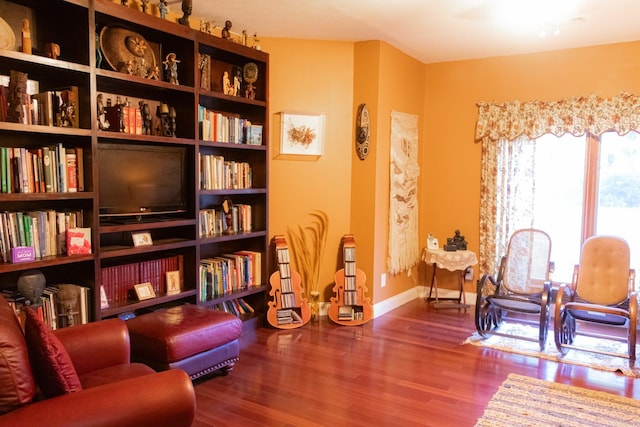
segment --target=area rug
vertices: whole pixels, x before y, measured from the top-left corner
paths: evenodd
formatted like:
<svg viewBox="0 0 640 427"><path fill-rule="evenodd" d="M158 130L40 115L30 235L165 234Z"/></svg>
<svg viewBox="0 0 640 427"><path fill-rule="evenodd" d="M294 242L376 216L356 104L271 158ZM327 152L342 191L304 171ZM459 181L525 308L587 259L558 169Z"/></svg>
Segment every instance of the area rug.
<svg viewBox="0 0 640 427"><path fill-rule="evenodd" d="M564 355L557 350L554 339L552 329L547 339L545 350L541 353L538 343L519 339L493 335L484 339L476 332L462 343L469 344L520 354L542 358L559 362L591 367L595 369L618 372L628 376L640 378L640 360L636 361L635 367L630 369L628 359L571 349ZM598 339L581 335L576 335L575 344L579 346L595 347L603 351L622 353L626 353L627 343L612 340ZM537 338L538 334L538 328L534 326L512 322L503 322L497 330L500 332ZM640 356L640 346L637 346L636 354Z"/></svg>
<svg viewBox="0 0 640 427"><path fill-rule="evenodd" d="M551 382L514 374L510 374L491 399L482 416L476 423L476 427L501 426L565 426L570 427L599 426L640 426L640 401L599 391L595 391L573 386Z"/></svg>

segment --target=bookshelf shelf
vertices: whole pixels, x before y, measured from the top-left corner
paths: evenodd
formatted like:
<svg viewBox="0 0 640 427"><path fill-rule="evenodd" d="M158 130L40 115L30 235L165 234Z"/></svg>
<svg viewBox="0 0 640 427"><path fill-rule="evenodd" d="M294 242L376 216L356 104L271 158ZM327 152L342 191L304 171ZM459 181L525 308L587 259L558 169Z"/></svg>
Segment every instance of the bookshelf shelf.
<svg viewBox="0 0 640 427"><path fill-rule="evenodd" d="M241 298L256 311L240 316L252 327L259 327L264 316L268 248L268 137L269 133L268 88L269 55L123 5L113 0L51 0L47 2L28 0L3 0L16 22L10 22L18 39L21 19L31 19L34 54L21 53L18 46L11 50L0 49L0 76L8 76L12 70L27 73L29 80L36 81L39 92L74 86L78 91L78 127L43 126L0 121L0 147L16 147L28 150L59 144L81 153L84 191L74 192L0 193L0 211L65 210L72 209L81 213L83 227L91 229L92 253L72 256L56 255L18 264L0 261L0 289L12 289L20 273L35 268L44 272L48 284L75 283L90 289L90 319L96 320L131 311L145 311L168 304L189 302L211 306ZM184 154L185 173L180 175L186 184L182 191L186 205L178 213L136 221L124 221L102 216L101 201L101 149L134 146L177 148ZM143 301L128 299L109 302L109 308L101 309L101 289L106 283L105 271L111 268L150 262L179 256L182 291L171 296L161 291L156 298ZM95 54L100 45L99 35L104 28L119 26L140 34L154 51L155 64L159 66L160 78L156 80L113 70L103 53L101 58ZM261 285L208 300L201 298L207 284L201 282L201 260L242 252L260 253L260 277L254 280ZM263 127L262 145L234 144L202 140L198 113L200 106L246 120ZM201 190L197 172L201 155L224 156L225 160L251 165L251 188L222 190ZM251 206L252 231L209 237L199 237L199 210L219 207L225 199ZM149 104L153 121L152 134L136 134L136 114L127 116L128 133L105 130L98 125L98 96L133 107L126 112L135 111L140 101ZM245 92L230 95L203 86L199 60L209 54L211 66L207 75L214 87L220 87L224 70L240 69L248 63L256 64L259 79L253 83L255 99L245 98ZM174 84L165 76L163 63L168 53L175 53L180 61L178 68L179 84ZM157 131L167 124L159 113L164 103L175 110L174 135ZM150 246L133 246L131 234L149 232L154 243ZM60 56L55 60L43 54L45 43L60 44ZM64 16L74 26L61 26L50 16ZM144 172L148 166L142 161L135 171Z"/></svg>

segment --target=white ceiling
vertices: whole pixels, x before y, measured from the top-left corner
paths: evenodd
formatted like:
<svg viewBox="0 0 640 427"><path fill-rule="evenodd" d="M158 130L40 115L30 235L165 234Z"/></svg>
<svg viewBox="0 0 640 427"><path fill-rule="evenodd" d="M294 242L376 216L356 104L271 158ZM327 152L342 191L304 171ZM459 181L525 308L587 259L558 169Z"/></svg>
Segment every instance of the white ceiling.
<svg viewBox="0 0 640 427"><path fill-rule="evenodd" d="M260 37L275 37L351 41L382 40L424 63L430 63L518 54L629 41L640 40L640 0L534 0L535 9L523 12L527 18L534 17L546 5L550 5L550 11L559 17L546 19L547 37L538 36L544 25L542 19L533 24L516 17L495 19L505 5L519 5L533 0L212 0L193 0L192 16L215 22L214 26L221 27L227 19L233 23L232 32L239 33L246 29L250 36L255 33ZM180 0L169 0L169 7L172 12L180 13ZM557 35L552 34L557 26L561 32Z"/></svg>

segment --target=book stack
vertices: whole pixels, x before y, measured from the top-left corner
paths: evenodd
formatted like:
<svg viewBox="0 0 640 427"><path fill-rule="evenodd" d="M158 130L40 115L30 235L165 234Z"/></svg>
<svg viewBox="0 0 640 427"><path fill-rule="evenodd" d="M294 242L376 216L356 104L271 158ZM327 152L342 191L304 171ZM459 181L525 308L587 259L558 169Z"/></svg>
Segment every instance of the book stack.
<svg viewBox="0 0 640 427"><path fill-rule="evenodd" d="M202 141L211 141L235 144L239 144L262 145L262 126L252 124L250 120L231 113L225 113L212 110L200 105L198 113L199 117L200 136Z"/></svg>
<svg viewBox="0 0 640 427"><path fill-rule="evenodd" d="M82 147L65 147L60 143L54 146L48 146L31 149L20 147L0 147L0 193L34 193L57 192L73 192L84 191L84 163L83 159L84 151Z"/></svg>
<svg viewBox="0 0 640 427"><path fill-rule="evenodd" d="M251 287L259 286L261 283L261 262L262 253L255 251L239 251L234 253L224 254L217 257L205 258L201 260L199 269L201 288L200 300L206 301L221 297L237 291L245 290Z"/></svg>
<svg viewBox="0 0 640 427"><path fill-rule="evenodd" d="M223 156L203 154L199 153L199 175L200 189L205 190L238 189L245 189L252 188L252 172L251 165L247 162L226 161Z"/></svg>
<svg viewBox="0 0 640 427"><path fill-rule="evenodd" d="M279 325L283 325L295 323L301 323L302 319L300 315L293 309L282 309L277 311L277 322Z"/></svg>
<svg viewBox="0 0 640 427"><path fill-rule="evenodd" d="M18 247L32 247L34 251L34 257L38 259L50 256L83 253L91 253L91 228L83 228L83 214L82 210L72 211L56 211L52 209L39 211L6 211L0 213L0 254L4 262L11 262L11 249ZM81 252L74 250L69 254L67 245L68 239L68 230L79 229L83 235L83 239L88 239L88 243L84 241L82 243L83 247Z"/></svg>

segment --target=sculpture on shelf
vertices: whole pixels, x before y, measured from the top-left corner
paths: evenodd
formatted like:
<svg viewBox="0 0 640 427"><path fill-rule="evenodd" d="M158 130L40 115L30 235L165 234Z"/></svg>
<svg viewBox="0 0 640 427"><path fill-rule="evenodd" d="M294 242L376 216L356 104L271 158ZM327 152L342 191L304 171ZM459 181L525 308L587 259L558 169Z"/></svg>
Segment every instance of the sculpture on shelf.
<svg viewBox="0 0 640 427"><path fill-rule="evenodd" d="M16 123L25 123L25 109L27 93L26 91L27 85L28 75L19 71L11 70L8 90L9 106L7 113L8 121Z"/></svg>
<svg viewBox="0 0 640 427"><path fill-rule="evenodd" d="M151 127L152 117L150 109L149 104L141 100L139 102L139 106L142 119L142 135L151 135L152 131Z"/></svg>
<svg viewBox="0 0 640 427"><path fill-rule="evenodd" d="M121 5L126 6L128 1L129 0L121 0Z"/></svg>
<svg viewBox="0 0 640 427"><path fill-rule="evenodd" d="M161 19L166 19L166 15L168 11L168 7L167 2L166 0L160 0L158 4L158 8L160 13Z"/></svg>
<svg viewBox="0 0 640 427"><path fill-rule="evenodd" d="M178 85L179 84L178 77L178 68L177 70L178 65L181 61L176 59L176 53L168 53L163 63L167 72L167 79L170 83Z"/></svg>
<svg viewBox="0 0 640 427"><path fill-rule="evenodd" d="M245 64L243 70L243 74L244 80L246 84L245 91L245 97L249 99L255 99L255 86L252 84L257 81L258 75L258 68L256 64L252 62Z"/></svg>
<svg viewBox="0 0 640 427"><path fill-rule="evenodd" d="M30 21L27 19L23 19L22 24L22 53L32 54L32 46L30 26Z"/></svg>
<svg viewBox="0 0 640 427"><path fill-rule="evenodd" d="M190 26L189 19L190 14L191 16L192 10L192 0L182 0L182 6L183 16L177 21L181 24L186 26Z"/></svg>
<svg viewBox="0 0 640 427"><path fill-rule="evenodd" d="M78 307L79 295L80 291L78 285L66 284L58 285L59 290L57 294L59 316L62 320L61 325L67 327L74 326L81 323L79 317L80 312Z"/></svg>
<svg viewBox="0 0 640 427"><path fill-rule="evenodd" d="M239 67L235 67L235 74L233 78L233 95L236 96L240 96L241 94L242 77L242 73Z"/></svg>
<svg viewBox="0 0 640 427"><path fill-rule="evenodd" d="M207 54L199 54L199 60L200 82L200 86L202 89L209 90L211 89L210 76L210 56Z"/></svg>
<svg viewBox="0 0 640 427"><path fill-rule="evenodd" d="M107 119L106 111L104 103L104 98L102 93L97 95L97 106L98 128L101 130L106 130L110 127L110 123Z"/></svg>
<svg viewBox="0 0 640 427"><path fill-rule="evenodd" d="M141 8L143 13L146 13L149 0L141 0Z"/></svg>
<svg viewBox="0 0 640 427"><path fill-rule="evenodd" d="M225 25L221 32L221 35L223 39L231 40L231 35L230 31L232 27L232 23L230 20L226 20L225 23Z"/></svg>
<svg viewBox="0 0 640 427"><path fill-rule="evenodd" d="M46 56L53 59L57 59L59 57L60 53L60 48L59 44L53 43L46 43L45 46L45 50Z"/></svg>
<svg viewBox="0 0 640 427"><path fill-rule="evenodd" d="M467 243L463 235L461 235L459 230L455 230L455 235L451 238L447 238L447 243L444 248L446 251L467 250Z"/></svg>
<svg viewBox="0 0 640 427"><path fill-rule="evenodd" d="M44 290L46 284L46 280L42 272L35 269L24 271L19 277L17 284L17 289L20 294L26 298L26 303L30 305L40 305L40 298Z"/></svg>
<svg viewBox="0 0 640 427"><path fill-rule="evenodd" d="M233 95L233 86L232 86L228 71L224 71L223 76L223 93L226 95Z"/></svg>

